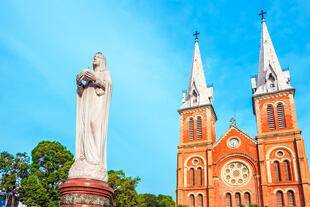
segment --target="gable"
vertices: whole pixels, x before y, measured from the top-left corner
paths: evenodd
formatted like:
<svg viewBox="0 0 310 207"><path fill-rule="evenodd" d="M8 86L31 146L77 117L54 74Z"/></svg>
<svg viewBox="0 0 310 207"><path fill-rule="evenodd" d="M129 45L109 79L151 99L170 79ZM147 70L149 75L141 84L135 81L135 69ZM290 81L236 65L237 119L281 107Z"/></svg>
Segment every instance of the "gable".
<svg viewBox="0 0 310 207"><path fill-rule="evenodd" d="M224 156L226 156L230 154L246 154L254 158L255 160L257 157L257 141L249 135L234 125L231 125L229 129L214 143L213 148L213 157L214 163L215 163Z"/></svg>

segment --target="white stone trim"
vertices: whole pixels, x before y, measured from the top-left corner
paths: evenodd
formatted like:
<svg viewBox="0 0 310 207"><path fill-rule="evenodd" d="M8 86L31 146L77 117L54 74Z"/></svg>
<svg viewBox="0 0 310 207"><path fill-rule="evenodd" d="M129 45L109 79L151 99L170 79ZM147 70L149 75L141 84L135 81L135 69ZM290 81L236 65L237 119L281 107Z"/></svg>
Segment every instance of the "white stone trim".
<svg viewBox="0 0 310 207"><path fill-rule="evenodd" d="M187 197L190 197L192 194L195 198L195 193L191 192L187 194Z"/></svg>
<svg viewBox="0 0 310 207"><path fill-rule="evenodd" d="M295 193L297 193L296 189L292 188L284 188L286 189L281 188L277 188L273 190L273 194L276 194L277 191L281 191L282 193L286 193L290 190L294 192Z"/></svg>
<svg viewBox="0 0 310 207"><path fill-rule="evenodd" d="M285 190L285 194L286 193L290 190L294 192L295 193L297 193L296 189L292 188L286 188Z"/></svg>
<svg viewBox="0 0 310 207"><path fill-rule="evenodd" d="M267 178L269 183L273 182L272 181L271 171L270 167L271 169L270 162L269 160L266 161L267 173Z"/></svg>
<svg viewBox="0 0 310 207"><path fill-rule="evenodd" d="M184 164L185 162L184 167L187 167L187 164L190 159L194 157L198 157L202 159L204 163L202 164L206 165L206 160L203 156L196 154L190 156L185 160Z"/></svg>
<svg viewBox="0 0 310 207"><path fill-rule="evenodd" d="M290 162L291 164L291 159L287 158L282 158L280 161L281 163L285 161L286 160Z"/></svg>
<svg viewBox="0 0 310 207"><path fill-rule="evenodd" d="M201 165L196 165L198 166L194 166L196 167L194 168L198 170L199 166L203 171L204 167Z"/></svg>
<svg viewBox="0 0 310 207"><path fill-rule="evenodd" d="M189 121L190 118L194 118L192 119L195 120L195 117L193 115L189 115L191 116L186 117L185 121Z"/></svg>
<svg viewBox="0 0 310 207"><path fill-rule="evenodd" d="M194 197L197 197L200 193L204 198L205 194L202 192L197 192L195 193L191 192L187 194L187 197L191 196L189 195L194 195Z"/></svg>
<svg viewBox="0 0 310 207"><path fill-rule="evenodd" d="M202 167L203 171L204 171L203 174L205 175L204 180L204 184L206 187L207 183L207 170L206 172L207 168L206 163L207 163L205 158L203 156L195 154L196 155L192 155L187 158L184 163L184 187L187 187L187 175L188 169L193 168L195 169L195 167L193 166L188 167L187 164L190 159L194 157L198 157L202 159L204 163L203 162L203 167L200 165L198 166Z"/></svg>
<svg viewBox="0 0 310 207"><path fill-rule="evenodd" d="M244 192L243 190L243 196L245 193L249 193L252 198L253 193L249 190L245 190Z"/></svg>
<svg viewBox="0 0 310 207"><path fill-rule="evenodd" d="M278 148L283 148L289 151L291 154L293 162L293 167L292 165L294 173L295 181L298 181L297 165L296 161L296 157L294 151L289 147L285 145L276 145L278 146L274 146L269 149L266 154L267 167L267 171L268 181L271 182L272 182L270 166L270 162L268 162L270 159L270 155L272 151ZM269 164L269 168L268 166Z"/></svg>
<svg viewBox="0 0 310 207"><path fill-rule="evenodd" d="M286 191L282 188L277 188L273 190L273 194L276 194L277 191L281 191L283 193Z"/></svg>
<svg viewBox="0 0 310 207"><path fill-rule="evenodd" d="M285 154L286 153L282 150L278 150L275 152L276 156L277 157L283 157ZM278 152L282 152L283 154L284 155L280 156L278 154Z"/></svg>
<svg viewBox="0 0 310 207"><path fill-rule="evenodd" d="M242 191L236 190L238 191L234 191L233 194L234 196L236 193L240 193L240 196L243 194Z"/></svg>
<svg viewBox="0 0 310 207"><path fill-rule="evenodd" d="M281 160L277 158L276 158L274 159L273 159L270 161L272 165L275 161L278 161L280 164Z"/></svg>
<svg viewBox="0 0 310 207"><path fill-rule="evenodd" d="M204 117L200 114L198 114L194 116L196 121L197 120L199 116L201 119L202 120L204 120Z"/></svg>
<svg viewBox="0 0 310 207"><path fill-rule="evenodd" d="M228 193L232 194L231 195L231 196L235 194L231 191L229 190L226 191L222 194L225 195Z"/></svg>
<svg viewBox="0 0 310 207"><path fill-rule="evenodd" d="M268 108L267 107L268 105L272 105L273 107L277 107L278 104L281 103L283 104L283 106L287 105L284 101L280 100L276 100L278 101L273 101L264 103L262 107L264 110Z"/></svg>
<svg viewBox="0 0 310 207"><path fill-rule="evenodd" d="M243 135L248 139L256 144L257 144L257 141L245 132L239 128L235 125L231 125L217 141L213 144L212 149L214 149L226 136L229 132L233 129L237 130L239 133ZM237 136L232 136L228 138L235 137L236 137L240 139L241 141L241 138Z"/></svg>
<svg viewBox="0 0 310 207"><path fill-rule="evenodd" d="M284 101L280 100L274 102L275 106L276 106L280 103L284 104L283 105L283 106L287 105Z"/></svg>

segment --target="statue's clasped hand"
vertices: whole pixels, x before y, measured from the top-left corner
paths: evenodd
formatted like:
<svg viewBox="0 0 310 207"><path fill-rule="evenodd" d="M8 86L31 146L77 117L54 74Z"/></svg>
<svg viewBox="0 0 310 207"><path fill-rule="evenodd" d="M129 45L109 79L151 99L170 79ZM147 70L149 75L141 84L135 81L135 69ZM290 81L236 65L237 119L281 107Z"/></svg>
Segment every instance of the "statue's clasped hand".
<svg viewBox="0 0 310 207"><path fill-rule="evenodd" d="M86 71L84 75L84 80L89 81L94 81L95 83L96 79L96 78L94 74L92 74L94 73L90 71Z"/></svg>

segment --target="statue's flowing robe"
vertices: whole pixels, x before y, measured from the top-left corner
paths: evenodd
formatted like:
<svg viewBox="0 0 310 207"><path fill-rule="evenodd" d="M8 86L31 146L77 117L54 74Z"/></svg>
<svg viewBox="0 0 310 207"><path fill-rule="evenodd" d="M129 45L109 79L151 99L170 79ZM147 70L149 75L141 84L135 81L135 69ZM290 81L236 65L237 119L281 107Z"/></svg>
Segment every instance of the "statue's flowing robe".
<svg viewBox="0 0 310 207"><path fill-rule="evenodd" d="M107 145L107 137L108 121L110 102L112 91L112 80L108 70L104 70L100 71L93 71L96 78L96 82L90 81L86 82L84 89L78 88L77 92L76 129L76 138L75 161L69 172L69 178L89 178L107 181L108 178L107 173L106 151Z"/></svg>

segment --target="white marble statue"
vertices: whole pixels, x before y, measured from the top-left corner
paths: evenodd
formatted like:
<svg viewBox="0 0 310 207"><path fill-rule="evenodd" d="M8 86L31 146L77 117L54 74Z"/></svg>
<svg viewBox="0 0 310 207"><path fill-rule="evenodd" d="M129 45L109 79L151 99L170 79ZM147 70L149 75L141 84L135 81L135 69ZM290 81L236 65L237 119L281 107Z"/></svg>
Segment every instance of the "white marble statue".
<svg viewBox="0 0 310 207"><path fill-rule="evenodd" d="M112 80L108 70L105 57L102 53L99 52L94 55L91 71L88 67L80 72L76 77L77 87L76 130L76 138L75 161L69 172L69 178L87 178L101 180L107 182L108 178L107 171L106 153L108 121L111 95L112 93Z"/></svg>

